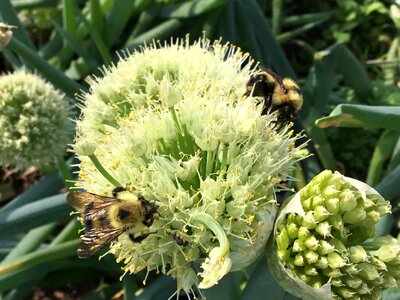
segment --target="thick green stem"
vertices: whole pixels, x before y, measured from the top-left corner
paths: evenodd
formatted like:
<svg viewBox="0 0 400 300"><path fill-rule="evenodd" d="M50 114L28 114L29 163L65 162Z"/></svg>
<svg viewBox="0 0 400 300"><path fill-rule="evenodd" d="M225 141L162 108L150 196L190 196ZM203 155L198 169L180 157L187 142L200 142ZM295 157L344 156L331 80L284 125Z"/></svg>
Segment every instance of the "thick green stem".
<svg viewBox="0 0 400 300"><path fill-rule="evenodd" d="M73 187L74 185L72 181L73 178L71 173L65 161L62 157L57 157L57 161L58 167L60 174L63 179L65 184L69 189Z"/></svg>
<svg viewBox="0 0 400 300"><path fill-rule="evenodd" d="M205 177L209 176L212 171L213 163L213 156L214 152L212 151L207 151L207 157L206 164Z"/></svg>
<svg viewBox="0 0 400 300"><path fill-rule="evenodd" d="M213 217L206 213L201 212L193 215L192 217L192 221L201 223L207 227L214 233L218 240L221 248L227 252L229 251L229 242L225 232L221 226Z"/></svg>
<svg viewBox="0 0 400 300"><path fill-rule="evenodd" d="M221 166L221 170L225 170L227 166L228 154L228 147L226 147L223 149L223 153Z"/></svg>
<svg viewBox="0 0 400 300"><path fill-rule="evenodd" d="M89 157L95 166L98 170L103 176L105 178L116 187L121 186L122 186L112 175L108 173L94 154L90 154Z"/></svg>

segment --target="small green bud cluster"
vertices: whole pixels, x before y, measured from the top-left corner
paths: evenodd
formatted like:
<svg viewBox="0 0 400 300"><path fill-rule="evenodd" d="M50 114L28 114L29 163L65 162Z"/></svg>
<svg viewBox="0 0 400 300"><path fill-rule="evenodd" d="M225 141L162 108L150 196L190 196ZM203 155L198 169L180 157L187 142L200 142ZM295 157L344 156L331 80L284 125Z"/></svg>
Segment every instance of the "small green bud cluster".
<svg viewBox="0 0 400 300"><path fill-rule="evenodd" d="M396 239L389 237L378 238L368 243L363 243L368 239L373 238L375 234L375 225L382 216L390 211L390 204L375 192L371 192L371 188L367 189L365 184L330 171L324 171L316 177L291 200L301 205L300 209L289 202L279 215L275 231L275 251L280 262L286 270L295 280L299 280L314 289L320 289L330 285L331 298L338 299L376 299L380 297L381 289L396 286L399 279L400 261L397 256L400 251L400 245ZM297 291L290 291L298 296L305 296Z"/></svg>
<svg viewBox="0 0 400 300"><path fill-rule="evenodd" d="M52 162L54 158L62 154L66 147L69 139L68 130L70 123L68 119L70 110L64 96L51 85L36 75L27 73L23 71L19 71L12 74L7 74L0 76L0 166L14 165L21 168L33 165L40 167Z"/></svg>

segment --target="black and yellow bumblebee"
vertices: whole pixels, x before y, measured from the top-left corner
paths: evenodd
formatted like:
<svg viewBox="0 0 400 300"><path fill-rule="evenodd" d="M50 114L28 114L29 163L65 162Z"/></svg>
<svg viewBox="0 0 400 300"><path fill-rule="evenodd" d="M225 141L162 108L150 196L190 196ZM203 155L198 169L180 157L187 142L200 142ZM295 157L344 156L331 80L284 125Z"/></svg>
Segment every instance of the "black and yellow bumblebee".
<svg viewBox="0 0 400 300"><path fill-rule="evenodd" d="M159 206L154 202L147 201L141 194L136 195L125 191L125 188L117 187L112 191L113 197L108 197L86 192L71 192L67 197L67 202L80 213L85 232L81 239L82 243L77 251L78 258L86 258L91 256L101 249L105 245L109 243L123 233L133 228L149 227L153 224L154 216ZM148 231L137 236L129 233L130 239L134 242L140 242L153 233Z"/></svg>
<svg viewBox="0 0 400 300"><path fill-rule="evenodd" d="M172 240L173 239L176 243L177 245L186 247L187 245L188 247L189 243L187 240L183 239L181 232L178 230L176 230L171 233Z"/></svg>
<svg viewBox="0 0 400 300"><path fill-rule="evenodd" d="M279 127L293 120L296 114L301 109L303 102L303 98L299 86L290 78L282 78L272 71L268 69L263 69L251 77L246 85L246 90L243 97L253 96L254 97L263 97L264 99L262 115L268 114L269 112L278 111L277 123Z"/></svg>

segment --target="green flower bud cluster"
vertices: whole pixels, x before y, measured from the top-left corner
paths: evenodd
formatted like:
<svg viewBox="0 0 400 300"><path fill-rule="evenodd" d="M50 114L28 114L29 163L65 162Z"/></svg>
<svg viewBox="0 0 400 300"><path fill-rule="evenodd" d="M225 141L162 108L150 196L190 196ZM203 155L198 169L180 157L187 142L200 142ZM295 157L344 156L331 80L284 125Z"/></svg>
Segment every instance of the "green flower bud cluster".
<svg viewBox="0 0 400 300"><path fill-rule="evenodd" d="M27 73L23 71L19 71L14 73L0 76L0 165L14 165L21 168L33 165L40 167L53 161L55 157L61 155L66 147L69 139L67 130L70 124L68 119L70 110L64 96L51 85L36 75Z"/></svg>
<svg viewBox="0 0 400 300"><path fill-rule="evenodd" d="M324 171L318 175L305 187L292 198L280 212L277 220L272 247L277 260L269 259L271 270L280 282L285 278L283 286L295 295L309 299L376 299L380 297L381 289L396 286L400 273L400 261L397 256L400 252L400 245L396 239L389 237L376 238L372 242L364 243L375 236L375 225L383 215L390 212L390 204L386 201L375 191L363 183L343 176L336 172Z"/></svg>
<svg viewBox="0 0 400 300"><path fill-rule="evenodd" d="M203 39L191 45L185 40L159 49L153 45L126 58L110 69L104 71L106 75L91 82L91 92L84 96L83 119L77 122L78 133L74 149L80 160L80 186L90 192L110 196L114 183L106 178L113 178L131 193L140 194L150 201L155 201L159 207L153 223L148 231L152 233L139 243L132 242L128 233L136 234L137 228L131 228L112 243L109 250L125 263L124 272L135 273L142 270L161 272L177 278L178 288L189 292L194 284L202 289L212 287L227 273L248 266L262 253L271 232L276 212L275 192L283 188L279 182L288 179L287 172L301 158L299 154L304 145L294 146L298 136L292 136L289 125L277 131L274 127L275 114L261 115L261 107L255 99L242 97L248 80L255 70L250 67L248 55L234 47ZM195 265L200 266L202 272L196 275Z"/></svg>

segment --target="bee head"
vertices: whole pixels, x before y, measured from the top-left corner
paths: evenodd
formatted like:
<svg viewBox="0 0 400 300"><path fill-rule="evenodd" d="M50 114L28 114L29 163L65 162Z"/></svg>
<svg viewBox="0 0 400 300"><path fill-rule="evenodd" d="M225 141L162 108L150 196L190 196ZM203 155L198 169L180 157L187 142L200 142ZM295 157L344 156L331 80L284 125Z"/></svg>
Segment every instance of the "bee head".
<svg viewBox="0 0 400 300"><path fill-rule="evenodd" d="M286 88L287 92L287 100L293 107L295 111L296 112L297 112L301 109L303 102L303 97L302 95L299 87L292 79L288 78L283 78L283 83Z"/></svg>
<svg viewBox="0 0 400 300"><path fill-rule="evenodd" d="M272 104L276 106L287 105L292 106L295 113L301 109L303 102L303 97L300 90L298 86L292 79L288 78L284 78L282 81L282 85L276 85L274 91L272 98Z"/></svg>

